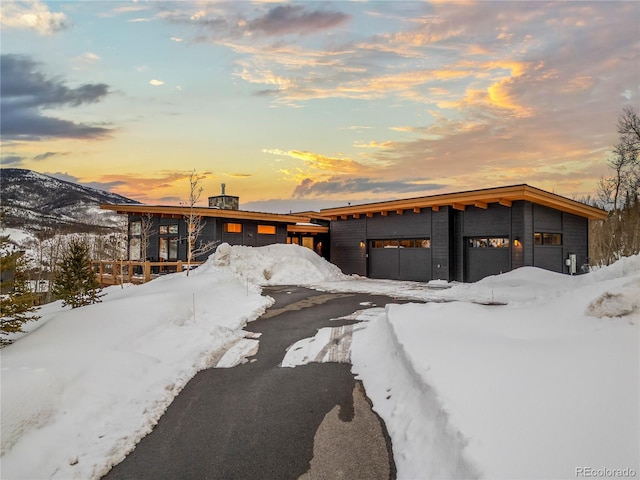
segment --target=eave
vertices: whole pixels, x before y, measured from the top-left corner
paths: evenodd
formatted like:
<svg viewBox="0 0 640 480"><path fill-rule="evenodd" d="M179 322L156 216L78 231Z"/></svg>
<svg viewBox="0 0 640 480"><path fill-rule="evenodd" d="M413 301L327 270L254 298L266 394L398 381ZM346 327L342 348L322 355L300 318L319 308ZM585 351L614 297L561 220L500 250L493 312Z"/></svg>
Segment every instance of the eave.
<svg viewBox="0 0 640 480"><path fill-rule="evenodd" d="M133 215L149 215L168 218L183 218L191 214L202 217L224 218L228 219L245 220L251 220L267 222L274 222L292 224L310 222L310 217L299 215L266 213L237 210L229 210L206 207L195 207L191 208L186 206L158 206L134 204L121 204L117 205L107 204L101 204L100 208L106 210L110 210L120 214Z"/></svg>
<svg viewBox="0 0 640 480"><path fill-rule="evenodd" d="M320 233L324 234L329 232L329 226L311 225L300 225L296 224L294 225L287 225L287 233L306 234L320 234Z"/></svg>
<svg viewBox="0 0 640 480"><path fill-rule="evenodd" d="M370 216L377 213L386 216L389 212L412 211L418 213L423 209L430 208L435 211L442 207L449 207L462 211L468 207L487 208L488 204L494 203L510 207L514 201L528 201L569 213L594 220L598 220L607 218L607 212L598 208L527 185L523 184L511 186L429 196L382 202L325 209L321 210L322 215L331 217L332 220L345 219L349 216L356 218L363 215Z"/></svg>

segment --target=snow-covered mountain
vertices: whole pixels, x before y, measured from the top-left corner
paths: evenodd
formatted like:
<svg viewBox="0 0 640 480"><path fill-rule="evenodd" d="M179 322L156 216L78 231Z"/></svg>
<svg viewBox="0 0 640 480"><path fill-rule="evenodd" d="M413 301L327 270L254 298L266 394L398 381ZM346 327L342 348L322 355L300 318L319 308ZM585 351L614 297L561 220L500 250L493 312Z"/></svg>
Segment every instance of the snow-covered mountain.
<svg viewBox="0 0 640 480"><path fill-rule="evenodd" d="M0 188L4 218L3 223L8 227L33 231L52 226L70 231L91 231L115 227L122 224L122 216L99 208L100 204L110 203L115 204L140 203L122 196L65 181L29 170L8 168L2 168L0 172Z"/></svg>

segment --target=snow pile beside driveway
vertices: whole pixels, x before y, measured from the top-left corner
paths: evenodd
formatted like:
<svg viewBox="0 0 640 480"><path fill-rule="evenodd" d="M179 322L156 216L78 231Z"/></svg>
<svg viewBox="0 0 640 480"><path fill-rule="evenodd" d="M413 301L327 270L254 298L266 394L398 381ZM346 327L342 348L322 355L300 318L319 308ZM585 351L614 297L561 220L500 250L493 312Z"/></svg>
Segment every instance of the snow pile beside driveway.
<svg viewBox="0 0 640 480"><path fill-rule="evenodd" d="M251 291L232 277L217 270L207 263L187 276L180 274L168 275L141 286L109 287L102 303L71 310L62 308L59 302L45 306L40 313L44 322L41 327L2 350L2 477L14 479L38 479L42 478L83 479L98 478L119 462L154 425L175 396L196 372L214 363L223 347L243 337L242 328L246 322L256 319L273 301Z"/></svg>
<svg viewBox="0 0 640 480"><path fill-rule="evenodd" d="M308 285L325 281L348 279L338 267L328 262L310 249L296 245L275 244L257 248L242 246L234 246L224 243L217 247L213 260L217 267L234 275L244 283L259 285Z"/></svg>
<svg viewBox="0 0 640 480"><path fill-rule="evenodd" d="M385 314L354 335L353 370L361 377L377 411L385 421L392 437L399 478L524 478L537 479L576 478L577 468L628 468L640 474L639 414L640 370L638 287L640 280L640 257L635 256L593 273L578 278L529 268L486 279L476 284L454 287L443 294L469 298L489 289L510 303L505 306L486 306L465 302L387 305ZM613 297L608 309L600 307ZM414 451L418 444L423 452Z"/></svg>

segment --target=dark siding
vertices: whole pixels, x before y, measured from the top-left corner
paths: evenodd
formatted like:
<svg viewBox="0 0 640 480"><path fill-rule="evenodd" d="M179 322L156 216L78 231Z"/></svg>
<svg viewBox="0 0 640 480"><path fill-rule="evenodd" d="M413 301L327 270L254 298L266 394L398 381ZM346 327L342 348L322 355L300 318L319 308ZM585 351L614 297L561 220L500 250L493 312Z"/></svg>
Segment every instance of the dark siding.
<svg viewBox="0 0 640 480"><path fill-rule="evenodd" d="M487 209L483 209L471 206L467 207L463 213L464 219L464 224L463 233L465 237L490 236L496 237L503 236L509 237L511 229L511 207L506 207L495 203L497 204L489 204Z"/></svg>
<svg viewBox="0 0 640 480"><path fill-rule="evenodd" d="M533 207L533 212L534 220L533 225L535 231L556 232L562 232L562 212L542 205L534 204Z"/></svg>
<svg viewBox="0 0 640 480"><path fill-rule="evenodd" d="M437 211L431 213L432 222L431 229L431 251L432 271L431 278L448 281L452 278L450 270L451 266L450 257L451 245L450 224L449 211L448 207L442 207Z"/></svg>
<svg viewBox="0 0 640 480"><path fill-rule="evenodd" d="M571 254L577 254L577 273L581 273L580 267L588 262L588 219L559 211L551 208L539 205L533 205L533 232L562 233L563 246L557 246L535 245L534 250L534 266L561 273L567 273L568 269L565 265L565 260Z"/></svg>
<svg viewBox="0 0 640 480"><path fill-rule="evenodd" d="M366 219L366 231L368 239L384 239L429 237L431 230L431 209L416 213L409 211L405 211L401 216L394 212L389 212L386 218L377 213L372 217Z"/></svg>
<svg viewBox="0 0 640 480"><path fill-rule="evenodd" d="M240 245L250 246L254 247L261 246L259 242L259 236L257 232L257 223L253 222L242 222L243 226L243 230L242 239Z"/></svg>
<svg viewBox="0 0 640 480"><path fill-rule="evenodd" d="M557 272L562 273L564 269L563 250L563 246L540 246L536 245L534 248L534 253L535 259L534 266Z"/></svg>
<svg viewBox="0 0 640 480"><path fill-rule="evenodd" d="M202 218L203 228L199 237L196 241L196 245L203 245L208 243L217 241L216 234L217 233L216 222L210 218ZM178 243L179 258L186 260L187 258L187 240ZM212 254L215 249L214 249L195 258L195 261L204 261ZM187 238L188 234L186 226L186 222L183 221L184 227L184 232L180 228L180 238Z"/></svg>
<svg viewBox="0 0 640 480"><path fill-rule="evenodd" d="M366 276L366 247L361 249L359 245L361 241L366 241L366 217L357 219L339 220L331 221L330 229L331 231L331 239L330 254L331 262L338 266L345 274L355 274Z"/></svg>
<svg viewBox="0 0 640 480"><path fill-rule="evenodd" d="M563 232L564 260L571 254L577 254L577 273L582 273L581 266L588 264L588 239L589 223L588 219L567 213L563 213ZM569 270L565 266L565 271Z"/></svg>
<svg viewBox="0 0 640 480"><path fill-rule="evenodd" d="M465 255L463 237L464 221L463 212L455 210L450 207L446 207L450 210L451 225L450 227L453 233L450 240L451 272L452 270L451 280L460 281L464 281L464 253Z"/></svg>
<svg viewBox="0 0 640 480"><path fill-rule="evenodd" d="M524 234L522 242L523 243L524 259L524 266L530 266L534 265L534 239L533 216L533 209L534 205L530 202L524 202L524 206L523 210L524 216Z"/></svg>
<svg viewBox="0 0 640 480"><path fill-rule="evenodd" d="M521 201L518 201L513 203L511 210L511 248L512 256L511 260L512 268L515 269L525 265L524 261L525 249L524 245L525 233L525 202ZM519 240L521 246L515 246L515 239Z"/></svg>

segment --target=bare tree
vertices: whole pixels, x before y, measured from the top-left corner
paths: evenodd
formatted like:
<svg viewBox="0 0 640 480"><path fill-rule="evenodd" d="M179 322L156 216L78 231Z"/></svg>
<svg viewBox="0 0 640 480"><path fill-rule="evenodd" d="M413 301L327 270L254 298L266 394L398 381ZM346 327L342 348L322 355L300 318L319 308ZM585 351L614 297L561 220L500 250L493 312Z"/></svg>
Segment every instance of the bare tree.
<svg viewBox="0 0 640 480"><path fill-rule="evenodd" d="M186 204L189 208L189 212L185 216L188 234L187 239L187 276L189 273L193 259L212 251L216 246L218 242L212 241L204 242L199 239L203 231L205 224L201 216L195 212L195 207L201 196L204 187L200 183L202 177L198 176L194 169L189 176L190 187L188 199Z"/></svg>
<svg viewBox="0 0 640 480"><path fill-rule="evenodd" d="M602 264L609 264L621 257L640 253L640 119L632 107L625 107L618 120L617 129L619 136L619 140L613 150L613 157L606 162L613 172L610 176L601 178L599 186L598 196L601 206L609 210L609 216L606 220L599 222L594 222L591 228L591 234L594 262Z"/></svg>
<svg viewBox="0 0 640 480"><path fill-rule="evenodd" d="M153 218L151 214L147 213L141 217L140 241L141 243L141 260L146 261L148 257L147 253L150 244L150 240L151 236L155 235L156 231L153 227Z"/></svg>

